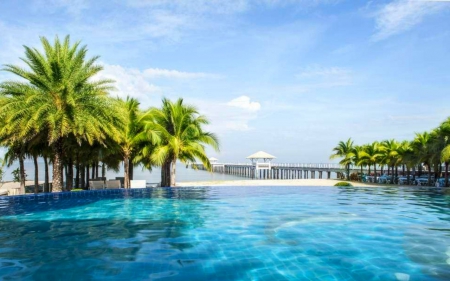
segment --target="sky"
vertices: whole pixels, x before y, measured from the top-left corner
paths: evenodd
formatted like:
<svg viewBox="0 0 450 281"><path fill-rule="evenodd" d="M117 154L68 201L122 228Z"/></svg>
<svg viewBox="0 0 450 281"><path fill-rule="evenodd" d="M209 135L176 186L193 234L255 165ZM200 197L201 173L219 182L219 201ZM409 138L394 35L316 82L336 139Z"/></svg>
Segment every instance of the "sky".
<svg viewBox="0 0 450 281"><path fill-rule="evenodd" d="M332 148L340 141L351 137L357 145L385 139L411 140L415 133L433 129L450 116L450 1L379 0L375 1L345 0L98 0L30 0L25 1L0 1L0 64L21 64L20 58L24 53L23 45L40 48L39 37L44 36L50 39L70 35L73 42L79 41L88 46L90 57L98 55L104 68L101 77L114 79L116 89L110 95L123 97L130 96L139 99L142 109L159 105L163 96L174 100L182 96L186 103L195 105L212 122L206 129L217 134L220 140L220 152L207 151L222 162L246 162L245 157L261 149L275 156L278 163L328 163ZM4 72L0 72L0 81L14 78Z"/></svg>

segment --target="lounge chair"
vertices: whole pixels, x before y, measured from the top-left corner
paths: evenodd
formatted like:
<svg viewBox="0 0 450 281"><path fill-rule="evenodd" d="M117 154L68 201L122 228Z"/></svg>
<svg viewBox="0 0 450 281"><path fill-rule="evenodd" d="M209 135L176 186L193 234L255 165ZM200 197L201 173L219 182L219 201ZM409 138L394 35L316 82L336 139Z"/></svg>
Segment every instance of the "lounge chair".
<svg viewBox="0 0 450 281"><path fill-rule="evenodd" d="M131 180L130 183L130 188L146 188L146 180Z"/></svg>
<svg viewBox="0 0 450 281"><path fill-rule="evenodd" d="M108 189L117 189L121 188L121 184L120 180L108 180L110 181L106 181L106 185L105 188Z"/></svg>
<svg viewBox="0 0 450 281"><path fill-rule="evenodd" d="M104 182L102 181L89 181L89 189L92 190L99 190L104 189Z"/></svg>

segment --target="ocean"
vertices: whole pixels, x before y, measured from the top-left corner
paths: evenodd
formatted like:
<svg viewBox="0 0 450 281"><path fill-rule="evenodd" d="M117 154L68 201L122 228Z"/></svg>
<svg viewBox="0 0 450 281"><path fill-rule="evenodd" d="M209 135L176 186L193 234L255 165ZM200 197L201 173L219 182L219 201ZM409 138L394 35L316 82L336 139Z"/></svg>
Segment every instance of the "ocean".
<svg viewBox="0 0 450 281"><path fill-rule="evenodd" d="M208 181L235 180L249 179L247 178L225 174L217 173L212 173L205 171L188 168L184 164L178 163L176 173L176 182ZM139 166L134 167L134 180L145 180L149 183L160 183L160 168L156 167L151 170L153 171L144 170ZM10 167L3 167L4 174L3 181L9 181L13 180L12 171L18 168L18 163L16 163ZM27 175L26 180L34 180L34 167L33 162L27 161L25 163L25 171ZM108 170L106 172L107 179L115 179L115 177L124 177L123 166L122 166L119 172ZM44 162L38 162L39 170L38 178L40 182L44 180ZM49 167L50 172L49 175L51 181L52 175L52 168L50 164ZM99 174L101 174L101 170L99 170Z"/></svg>

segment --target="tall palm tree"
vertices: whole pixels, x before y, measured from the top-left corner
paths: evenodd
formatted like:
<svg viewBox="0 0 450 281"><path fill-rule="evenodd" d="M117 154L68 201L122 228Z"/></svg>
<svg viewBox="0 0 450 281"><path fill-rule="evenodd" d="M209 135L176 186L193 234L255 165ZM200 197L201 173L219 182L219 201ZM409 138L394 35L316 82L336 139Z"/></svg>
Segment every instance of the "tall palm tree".
<svg viewBox="0 0 450 281"><path fill-rule="evenodd" d="M431 181L431 159L433 155L431 148L431 143L432 137L430 133L426 132L422 133L416 133L416 135L412 143L412 147L419 160L419 162L424 164L427 168L428 172L428 183L432 182Z"/></svg>
<svg viewBox="0 0 450 281"><path fill-rule="evenodd" d="M101 65L96 65L97 57L86 59L87 50L86 46L80 47L80 42L71 45L69 35L62 42L56 37L53 46L45 37L41 37L41 42L44 50L43 54L37 49L25 46L25 56L22 60L26 63L29 69L24 69L18 66L6 65L3 69L25 80L23 81L8 81L0 84L0 95L7 98L1 103L0 111L8 114L0 117L5 117L12 128L18 131L20 136L25 137L33 136L41 132L47 132L46 141L52 149L53 162L53 191L61 191L63 187L63 158L65 154L64 143L69 137L75 138L78 142L85 141L91 144L95 141L103 142L107 136L116 134L122 123L120 114L115 113L114 101L106 94L111 88L111 80L99 80L94 78L102 69Z"/></svg>
<svg viewBox="0 0 450 281"><path fill-rule="evenodd" d="M350 168L351 166L354 162L355 153L353 141L352 141L350 137L346 142L340 141L337 146L333 148L334 154L330 155L330 159L341 158L343 159L338 163L340 164L346 168L347 174L347 180L350 180Z"/></svg>
<svg viewBox="0 0 450 281"><path fill-rule="evenodd" d="M383 153L382 162L388 165L388 173L390 168L392 172L391 174L392 176L391 183L395 182L394 181L394 178L398 176L398 169L397 171L399 160L399 153L400 143L397 141L393 139L389 140L386 140L381 143L382 147L381 146L381 150Z"/></svg>
<svg viewBox="0 0 450 281"><path fill-rule="evenodd" d="M133 163L134 157L138 151L140 143L146 142L150 147L151 143L147 137L148 133L143 131L143 126L142 115L139 109L139 103L136 99L127 97L126 101L122 101L122 106L125 116L125 125L121 131L119 138L118 145L123 158L124 166L124 188L130 188L130 177L133 173Z"/></svg>
<svg viewBox="0 0 450 281"><path fill-rule="evenodd" d="M377 179L377 172L376 165L383 155L381 152L380 147L380 143L376 142L367 145L365 145L360 157L361 157L361 161L364 161L369 167L369 174L370 172L370 166L373 165L374 167L374 180L376 183Z"/></svg>
<svg viewBox="0 0 450 281"><path fill-rule="evenodd" d="M181 98L174 102L164 98L162 101L162 108L151 108L147 113L145 119L147 120L144 129L151 137L153 142L158 144L151 153L151 160L158 165L162 167L161 172L161 186L176 186L176 161L178 160L185 164L194 162L197 159L201 161L207 169L212 169L205 150L205 145L212 146L217 152L219 148L219 142L216 136L212 133L204 131L203 126L209 123L206 117L199 114L197 109L193 106L184 104Z"/></svg>
<svg viewBox="0 0 450 281"><path fill-rule="evenodd" d="M358 145L354 147L354 151L355 155L354 160L355 165L360 166L360 172L361 176L360 181L362 181L363 171L363 167L367 165L366 161L363 161L365 160L361 158L363 154L362 154L364 151L364 146L360 146Z"/></svg>

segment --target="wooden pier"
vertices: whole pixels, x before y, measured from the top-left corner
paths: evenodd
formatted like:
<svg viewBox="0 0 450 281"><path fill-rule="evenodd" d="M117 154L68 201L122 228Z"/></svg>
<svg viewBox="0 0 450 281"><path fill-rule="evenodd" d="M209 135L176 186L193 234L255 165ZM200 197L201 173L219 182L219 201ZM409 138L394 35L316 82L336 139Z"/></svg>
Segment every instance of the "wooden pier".
<svg viewBox="0 0 450 281"><path fill-rule="evenodd" d="M343 177L344 168L338 164L293 164L289 163L283 164L272 163L265 168L261 167L262 162L257 165L250 163L213 163L213 172L221 173L255 179L326 179L331 179L332 173L335 173L337 179ZM191 168L201 170L206 170L203 164L191 164ZM349 171L351 172L361 172L360 168L354 168Z"/></svg>

